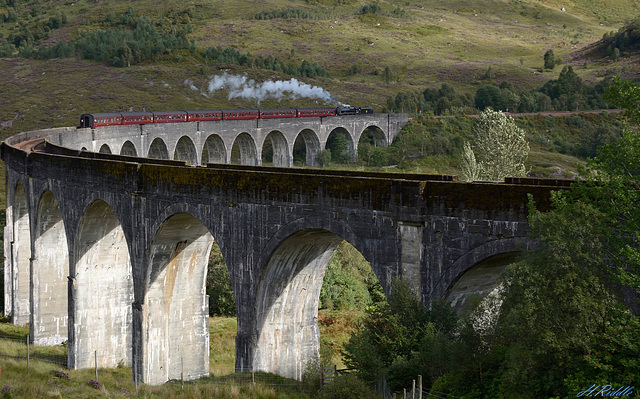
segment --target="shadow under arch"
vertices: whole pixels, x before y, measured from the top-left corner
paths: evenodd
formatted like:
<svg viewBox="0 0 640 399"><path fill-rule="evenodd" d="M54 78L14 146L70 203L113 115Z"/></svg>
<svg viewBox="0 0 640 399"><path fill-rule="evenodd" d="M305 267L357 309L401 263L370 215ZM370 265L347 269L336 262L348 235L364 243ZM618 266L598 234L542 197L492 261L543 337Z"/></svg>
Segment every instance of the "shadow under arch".
<svg viewBox="0 0 640 399"><path fill-rule="evenodd" d="M143 381L148 384L159 385L171 379L180 379L182 371L186 380L198 378L209 374L209 358L208 305L206 298L205 284L209 254L213 243L213 236L199 220L187 213L177 213L168 217L159 227L151 243L146 274L146 285L142 309L143 359Z"/></svg>
<svg viewBox="0 0 640 399"><path fill-rule="evenodd" d="M68 288L67 277L69 273L69 256L65 226L62 217L57 200L51 190L45 190L40 198L36 216L34 240L34 250L32 262L31 318L30 331L33 343L40 345L55 345L60 344L67 340L68 334Z"/></svg>
<svg viewBox="0 0 640 399"><path fill-rule="evenodd" d="M100 147L99 152L99 153L108 154L112 154L111 148L106 144L104 144Z"/></svg>
<svg viewBox="0 0 640 399"><path fill-rule="evenodd" d="M368 143L376 147L388 147L387 135L381 128L376 125L370 125L363 129L358 136L358 143L361 144L364 142Z"/></svg>
<svg viewBox="0 0 640 399"><path fill-rule="evenodd" d="M121 148L120 155L128 156L137 157L137 151L134 144L130 141L128 140L126 141L125 141Z"/></svg>
<svg viewBox="0 0 640 399"><path fill-rule="evenodd" d="M308 129L303 129L295 138L293 150L293 164L300 164L310 166L319 166L319 162L317 160L317 156L321 149L319 138L315 131Z"/></svg>
<svg viewBox="0 0 640 399"><path fill-rule="evenodd" d="M253 138L249 133L243 132L238 135L234 141L231 151L231 163L258 166L258 160L256 144Z"/></svg>
<svg viewBox="0 0 640 399"><path fill-rule="evenodd" d="M85 210L80 221L76 241L73 289L74 297L72 313L74 330L69 349L70 365L77 369L89 368L95 366L92 354L96 352L99 367L116 367L121 363L131 366L133 285L132 268L126 237L119 220L111 207L104 200L94 200Z"/></svg>
<svg viewBox="0 0 640 399"><path fill-rule="evenodd" d="M197 165L197 151L195 145L189 136L182 136L178 141L174 153L174 160L185 161L189 165Z"/></svg>
<svg viewBox="0 0 640 399"><path fill-rule="evenodd" d="M325 229L306 229L295 232L281 241L273 251L262 273L256 296L255 317L256 329L258 333L252 363L254 369L300 380L306 371L309 364L316 363L319 359L318 303L326 269L330 259L338 245L343 241L343 237Z"/></svg>
<svg viewBox="0 0 640 399"><path fill-rule="evenodd" d="M433 296L437 298L444 297L450 303L455 301L454 306L458 309L462 309L465 302L469 295L479 294L481 290L483 294L497 287L497 281L499 277L509 264L514 262L521 252L532 248L535 244L523 237L514 237L490 241L469 251L462 256L449 268L450 272L442 274L442 278L436 283Z"/></svg>
<svg viewBox="0 0 640 399"><path fill-rule="evenodd" d="M10 272L10 288L13 293L13 299L10 311L13 324L24 326L30 322L30 283L31 279L30 274L31 242L30 218L26 195L24 187L19 180L15 186L12 208L13 224L13 238L12 249L13 263Z"/></svg>
<svg viewBox="0 0 640 399"><path fill-rule="evenodd" d="M147 156L148 158L159 159L169 159L169 155L167 147L165 142L161 138L157 137L152 142L149 149Z"/></svg>
<svg viewBox="0 0 640 399"><path fill-rule="evenodd" d="M290 160L289 147L286 138L283 133L277 130L272 130L267 136L264 141L261 153L262 153L262 165L266 165L271 164L276 167L287 167L292 166L292 161Z"/></svg>
<svg viewBox="0 0 640 399"><path fill-rule="evenodd" d="M468 313L473 305L468 301L474 297L484 297L499 288L500 277L506 270L507 266L516 261L520 252L511 252L496 255L486 259L469 269L454 283L450 286L445 295L445 301L460 314Z"/></svg>
<svg viewBox="0 0 640 399"><path fill-rule="evenodd" d="M327 138L325 148L331 150L332 160L338 162L350 162L356 160L356 143L354 138L348 130L343 127L337 127L331 131Z"/></svg>
<svg viewBox="0 0 640 399"><path fill-rule="evenodd" d="M202 154L202 164L213 163L219 163L223 164L227 162L227 151L224 142L221 137L217 134L212 134L208 136L204 144Z"/></svg>

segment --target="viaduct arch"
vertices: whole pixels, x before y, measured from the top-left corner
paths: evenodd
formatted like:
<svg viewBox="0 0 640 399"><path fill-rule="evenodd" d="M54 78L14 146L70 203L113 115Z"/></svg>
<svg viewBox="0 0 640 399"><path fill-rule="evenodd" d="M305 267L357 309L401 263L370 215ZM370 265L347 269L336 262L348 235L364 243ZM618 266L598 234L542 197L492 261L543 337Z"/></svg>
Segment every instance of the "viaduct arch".
<svg viewBox="0 0 640 399"><path fill-rule="evenodd" d="M5 231L5 310L17 324L31 323L33 343L47 345L69 340L69 367L84 368L91 364L86 355L99 350L101 367L111 367L122 361L133 366L135 381L158 385L179 376L180 359L184 359L185 378L208 375L208 307L204 286L208 256L213 240L218 242L228 267L237 309L236 367L277 373L299 379L308 362L318 356L317 306L320 287L330 255L343 238L356 247L370 263L386 294L393 275L410 281L423 302L444 296L465 272L484 259L530 247L526 214L527 194L531 194L541 207L547 206L550 191L566 187L567 181L510 178L503 182L459 182L455 176L355 172L210 163L200 166L205 148L208 159L230 159L233 140L242 133L265 139L275 129L283 134L289 155L298 134L320 148L335 126L314 137L308 126L297 126L288 136L288 125L265 129L260 137L255 130L240 128L231 136L202 134L206 129L167 123L159 133L139 127L95 129L60 128L22 133L6 140L1 147L7 173L7 224ZM132 143L138 155L158 154L158 158L119 155L126 142ZM159 157L178 152L188 154L181 161ZM196 150L195 162L191 145L179 146L181 137L189 137ZM370 125L366 123L348 131L362 133ZM180 129L196 131L176 135ZM43 283L52 285L43 291Z"/></svg>

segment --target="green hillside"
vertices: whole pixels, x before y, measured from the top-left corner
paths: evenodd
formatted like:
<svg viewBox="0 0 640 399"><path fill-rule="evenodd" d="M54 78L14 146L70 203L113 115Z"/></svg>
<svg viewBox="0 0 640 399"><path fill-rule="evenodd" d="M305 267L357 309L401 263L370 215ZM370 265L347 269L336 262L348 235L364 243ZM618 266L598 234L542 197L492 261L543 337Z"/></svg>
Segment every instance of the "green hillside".
<svg viewBox="0 0 640 399"><path fill-rule="evenodd" d="M345 0L237 2L225 1L195 2L150 2L1 0L0 6L0 45L6 58L0 58L0 117L3 136L26 129L75 124L79 114L86 111L239 107L258 106L255 100L229 100L226 91L207 92L210 77L224 71L230 74L244 74L257 82L297 78L303 83L321 87L343 103L370 104L379 109L385 105L386 98L401 91L425 89L447 83L464 92L474 93L481 86L490 66L493 82L509 81L520 90L540 87L549 79L558 77L561 68L542 70L544 53L551 48L565 63L572 60L572 53L602 38L603 34L618 29L628 17L636 12L639 1L617 0L603 4L585 1L556 2L490 0L481 2L463 1L368 2ZM123 30L118 24L128 12L131 19L143 17L159 31L185 38L189 48L178 48L123 67L112 67L113 62L91 61L67 56L46 60L18 57L65 42L75 42L99 30ZM203 55L211 47L233 48L238 54L277 59L285 66L316 65L329 72L329 77L294 76L281 68L262 69L215 61ZM575 71L587 81L595 82L614 66L609 62L590 59L587 66L582 59ZM300 99L292 101L262 101L259 106L313 105L317 101ZM628 59L616 71L633 75L637 69Z"/></svg>

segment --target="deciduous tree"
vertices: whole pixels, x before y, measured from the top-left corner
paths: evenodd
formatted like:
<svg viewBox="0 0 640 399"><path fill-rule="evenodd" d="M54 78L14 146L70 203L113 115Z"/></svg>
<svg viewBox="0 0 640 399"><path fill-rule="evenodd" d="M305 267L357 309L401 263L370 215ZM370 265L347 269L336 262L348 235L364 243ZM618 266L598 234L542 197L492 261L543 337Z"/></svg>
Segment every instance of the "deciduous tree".
<svg viewBox="0 0 640 399"><path fill-rule="evenodd" d="M463 152L463 164L467 173L475 162L477 171L464 177L468 180L477 178L496 181L502 180L507 176L524 176L527 172L524 164L529 152L529 146L526 140L524 131L515 124L513 118L501 112L487 109L474 121L474 139L471 146L473 150Z"/></svg>

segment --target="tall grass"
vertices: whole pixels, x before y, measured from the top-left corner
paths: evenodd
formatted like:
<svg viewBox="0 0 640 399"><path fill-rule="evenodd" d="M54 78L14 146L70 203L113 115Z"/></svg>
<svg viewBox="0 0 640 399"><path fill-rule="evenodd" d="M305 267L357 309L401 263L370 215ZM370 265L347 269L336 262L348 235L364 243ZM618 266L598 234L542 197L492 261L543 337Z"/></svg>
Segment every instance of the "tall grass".
<svg viewBox="0 0 640 399"><path fill-rule="evenodd" d="M188 382L183 385L179 382L172 382L159 386L134 386L131 367L120 367L113 369L98 369L98 379L101 387L96 390L95 373L94 369L78 370L68 370L59 364L41 361L33 358L55 356L59 359L66 359L67 349L64 345L49 347L30 345L31 360L27 369L26 350L27 327L15 326L9 323L0 323L0 390L5 389L4 393L0 392L0 398L83 398L96 397L119 398L243 398L281 398L304 399L313 397L319 386L319 381L311 375L303 383L266 373L235 373L235 339L237 331L235 317L211 317L210 322L210 376L194 382ZM354 327L360 313L354 311L346 313L321 311L320 324L322 341L332 348L338 367L342 367L338 352Z"/></svg>

